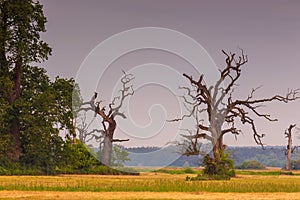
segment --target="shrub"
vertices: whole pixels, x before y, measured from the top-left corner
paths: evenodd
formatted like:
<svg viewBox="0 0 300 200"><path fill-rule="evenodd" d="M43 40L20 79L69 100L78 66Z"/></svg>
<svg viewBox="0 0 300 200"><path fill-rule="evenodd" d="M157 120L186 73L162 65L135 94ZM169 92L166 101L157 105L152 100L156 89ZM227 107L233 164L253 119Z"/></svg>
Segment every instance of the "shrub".
<svg viewBox="0 0 300 200"><path fill-rule="evenodd" d="M234 177L235 175L234 167L234 163L232 159L229 158L229 155L224 153L225 152L220 152L220 160L218 161L208 155L205 156L203 162L203 163L205 166L204 170L203 171L204 175L206 175L211 179L230 179L230 177Z"/></svg>
<svg viewBox="0 0 300 200"><path fill-rule="evenodd" d="M190 174L194 174L195 173L193 169L189 167L188 167L184 169L184 173Z"/></svg>
<svg viewBox="0 0 300 200"><path fill-rule="evenodd" d="M86 171L92 167L100 164L100 163L96 158L95 156L90 153L88 149L84 144L79 141L77 141L75 145L69 142L65 147L65 153L64 162L61 163L61 168L65 168L64 170L70 171L74 170L75 171Z"/></svg>
<svg viewBox="0 0 300 200"><path fill-rule="evenodd" d="M291 169L294 170L300 170L300 160L291 160Z"/></svg>
<svg viewBox="0 0 300 200"><path fill-rule="evenodd" d="M246 160L244 161L240 164L235 167L238 169L266 169L266 166L255 160Z"/></svg>
<svg viewBox="0 0 300 200"><path fill-rule="evenodd" d="M220 154L220 160L217 161L216 159L212 158L208 155L207 154L204 158L203 163L205 167L202 173L197 175L196 177L191 177L187 176L186 179L187 181L202 180L229 180L230 178L235 176L234 163L229 157L229 155L221 151Z"/></svg>

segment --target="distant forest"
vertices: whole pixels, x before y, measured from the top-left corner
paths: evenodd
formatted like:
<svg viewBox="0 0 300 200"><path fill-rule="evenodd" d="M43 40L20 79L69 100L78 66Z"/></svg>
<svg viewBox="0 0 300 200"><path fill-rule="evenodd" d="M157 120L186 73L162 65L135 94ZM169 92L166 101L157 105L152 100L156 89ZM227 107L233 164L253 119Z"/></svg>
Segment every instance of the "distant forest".
<svg viewBox="0 0 300 200"><path fill-rule="evenodd" d="M260 147L227 147L226 152L230 154L230 157L234 160L234 164L237 165L241 163L246 160L255 160L261 163L266 166L271 167L285 167L285 146L269 146L264 150ZM155 159L151 159L147 156L141 156L137 157L136 154L140 154L158 151L161 148L157 147L137 147L135 148L129 148L125 149L130 153L128 157L132 160L126 162L125 165L130 166L161 166L166 157L170 157L174 156L175 152L173 148L162 153L155 154ZM186 166L195 167L202 165L202 157L196 156L178 156L180 157L168 166L182 167ZM292 160L300 160L300 149L292 155Z"/></svg>

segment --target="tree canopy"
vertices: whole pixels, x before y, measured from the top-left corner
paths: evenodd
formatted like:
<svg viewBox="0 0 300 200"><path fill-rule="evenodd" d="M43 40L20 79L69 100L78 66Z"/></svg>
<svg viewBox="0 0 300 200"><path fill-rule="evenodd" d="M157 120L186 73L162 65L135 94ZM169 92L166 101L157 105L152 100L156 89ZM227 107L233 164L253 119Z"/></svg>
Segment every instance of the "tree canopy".
<svg viewBox="0 0 300 200"><path fill-rule="evenodd" d="M74 133L72 106L72 99L80 100L79 92L73 79L65 79L57 77L52 81L48 76L45 69L34 65L33 63L39 63L47 59L51 53L51 49L46 42L42 41L39 34L45 31L46 18L43 13L42 6L38 1L28 0L1 0L0 5L0 105L0 153L1 165L9 165L12 163L16 163L26 167L40 168L42 170L52 170L61 163L65 156L68 141L61 136L63 132L67 136ZM77 92L73 93L74 86Z"/></svg>
<svg viewBox="0 0 300 200"><path fill-rule="evenodd" d="M25 68L29 66L32 62L41 62L47 59L51 52L51 48L45 42L40 39L40 33L45 31L46 18L43 13L42 6L38 1L26 0L4 0L0 2L0 64L1 68L0 73L0 82L2 86L0 92L1 100L4 105L8 107L9 120L7 121L6 126L7 130L4 132L9 132L13 145L12 151L9 154L10 159L15 160L19 160L21 153L21 129L22 123L18 114L19 114L21 110L20 103L23 101L18 99L22 96L24 74Z"/></svg>

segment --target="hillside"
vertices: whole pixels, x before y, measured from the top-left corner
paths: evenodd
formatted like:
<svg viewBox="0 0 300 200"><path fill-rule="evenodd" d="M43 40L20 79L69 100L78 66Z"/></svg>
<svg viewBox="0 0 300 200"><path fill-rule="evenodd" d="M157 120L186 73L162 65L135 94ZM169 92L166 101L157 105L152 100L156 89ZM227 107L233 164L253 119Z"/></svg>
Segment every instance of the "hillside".
<svg viewBox="0 0 300 200"><path fill-rule="evenodd" d="M162 149L158 147L146 147L126 148L129 153L129 157L131 160L126 162L127 166L177 166L191 166L195 167L201 165L202 161L202 157L196 156L180 156L177 152L176 147L173 146ZM230 154L236 165L246 160L255 160L267 166L274 167L283 167L285 163L285 155L283 146L269 146L264 150L259 147L228 147L226 151ZM300 160L300 151L296 151L292 156L292 159L296 160Z"/></svg>

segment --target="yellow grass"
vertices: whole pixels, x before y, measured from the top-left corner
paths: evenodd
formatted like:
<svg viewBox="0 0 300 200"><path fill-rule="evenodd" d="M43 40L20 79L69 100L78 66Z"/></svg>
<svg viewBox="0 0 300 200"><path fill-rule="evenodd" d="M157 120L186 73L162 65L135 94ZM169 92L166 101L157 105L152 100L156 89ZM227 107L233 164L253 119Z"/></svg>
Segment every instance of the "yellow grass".
<svg viewBox="0 0 300 200"><path fill-rule="evenodd" d="M51 199L66 200L72 199L77 200L88 200L99 199L103 200L120 199L177 199L226 199L240 199L244 200L251 199L274 199L293 200L300 199L300 176L269 176L247 175L241 175L229 181L212 181L198 182L201 184L215 185L217 187L222 187L223 185L230 184L243 187L249 183L254 183L254 187L260 187L270 184L277 187L283 185L288 185L292 183L294 187L299 185L299 189L294 192L268 192L264 193L260 192L247 192L239 193L232 190L223 193L211 192L205 192L198 188L197 182L187 182L184 180L186 175L153 173L143 173L139 176L111 176L89 175L74 175L52 176L0 176L0 187L2 187L2 191L0 191L0 199L11 200L19 199L30 200L47 200ZM175 192L176 190L168 192L163 191L155 192L140 191L130 190L130 187L137 187L144 184L152 186L154 184L175 184L178 188L177 183L181 184L186 187L186 185L191 186L197 186L195 191L188 192L184 190L181 192ZM43 186L47 187L56 186L63 190L43 191L29 191L28 187L33 185ZM78 185L90 188L108 188L109 193L104 190L98 190L101 192L85 192L94 190L82 190L83 192L79 190L70 191L65 189L72 187L76 187ZM129 192L114 190L109 190L111 187L122 188L128 186ZM12 185L22 186L19 192L14 189L9 190L5 187ZM37 190L41 189L37 186Z"/></svg>
<svg viewBox="0 0 300 200"><path fill-rule="evenodd" d="M166 200L181 199L186 200L201 199L230 200L236 200L240 199L247 200L300 200L300 193L209 193L205 192L201 193L170 192L44 192L22 191L0 191L0 199L11 200L15 199L32 200L48 200L52 199L61 200L94 200L98 199L104 200L123 199L127 200L136 199L140 199L151 200L149 199Z"/></svg>

